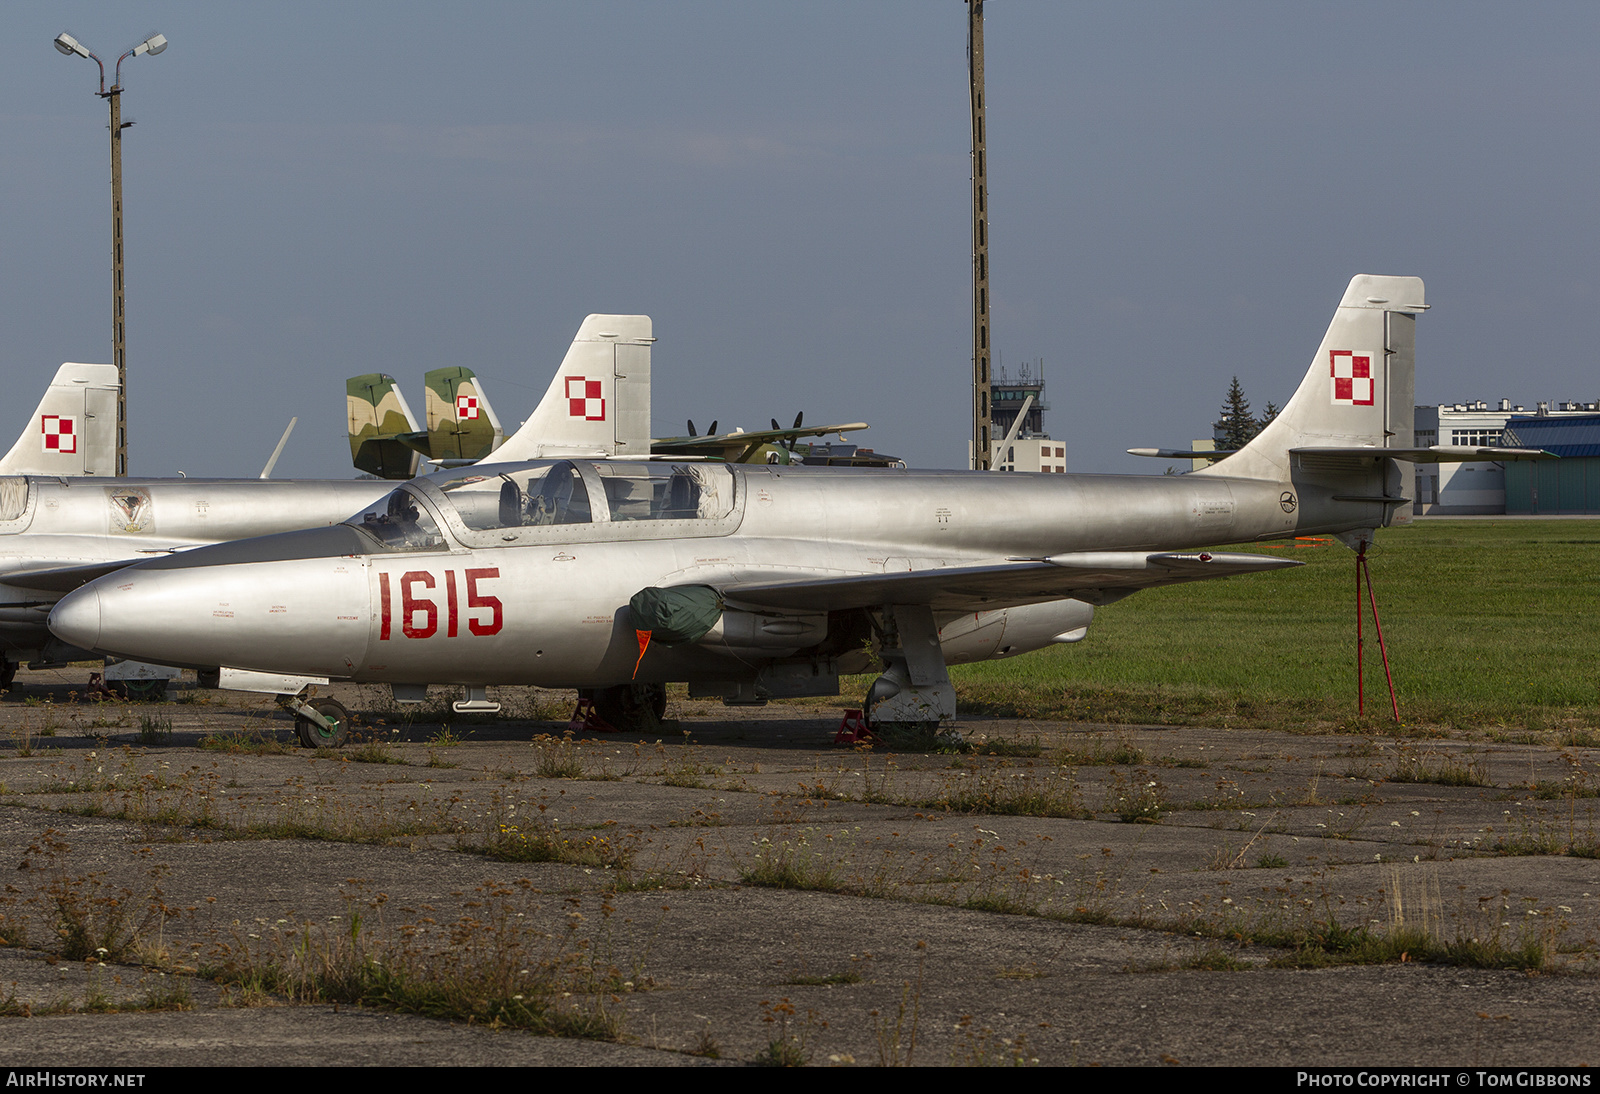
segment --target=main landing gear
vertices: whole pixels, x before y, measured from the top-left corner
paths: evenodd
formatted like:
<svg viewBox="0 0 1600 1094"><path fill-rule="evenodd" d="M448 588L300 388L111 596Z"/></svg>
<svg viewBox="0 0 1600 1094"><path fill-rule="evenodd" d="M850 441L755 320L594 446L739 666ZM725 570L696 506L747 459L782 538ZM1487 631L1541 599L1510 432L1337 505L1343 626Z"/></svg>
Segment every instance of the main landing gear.
<svg viewBox="0 0 1600 1094"><path fill-rule="evenodd" d="M887 668L870 686L864 704L868 723L876 733L930 739L937 736L939 726L956 715L955 693L947 672L932 609L925 605L890 605L883 610L884 632L880 655Z"/></svg>
<svg viewBox="0 0 1600 1094"><path fill-rule="evenodd" d="M580 700L588 700L593 715L585 724L585 728L603 731L607 729L618 732L650 732L660 728L666 709L666 690L663 684L632 684L580 691Z"/></svg>

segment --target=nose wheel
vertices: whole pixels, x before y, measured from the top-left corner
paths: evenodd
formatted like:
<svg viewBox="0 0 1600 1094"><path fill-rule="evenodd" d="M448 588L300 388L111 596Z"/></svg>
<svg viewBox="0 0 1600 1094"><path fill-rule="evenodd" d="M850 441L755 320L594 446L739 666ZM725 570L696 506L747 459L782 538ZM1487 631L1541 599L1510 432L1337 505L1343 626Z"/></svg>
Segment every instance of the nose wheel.
<svg viewBox="0 0 1600 1094"><path fill-rule="evenodd" d="M330 698L312 700L308 705L319 717L315 720L303 713L296 713L295 727L302 746L308 748L337 748L344 742L350 722L349 712L338 702Z"/></svg>

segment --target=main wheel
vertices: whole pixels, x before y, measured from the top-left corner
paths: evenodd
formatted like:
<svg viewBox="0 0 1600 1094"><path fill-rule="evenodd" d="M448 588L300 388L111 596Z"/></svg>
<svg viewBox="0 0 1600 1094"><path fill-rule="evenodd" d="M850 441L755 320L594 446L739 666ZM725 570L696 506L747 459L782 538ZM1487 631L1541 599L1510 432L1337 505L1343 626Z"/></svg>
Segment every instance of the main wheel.
<svg viewBox="0 0 1600 1094"><path fill-rule="evenodd" d="M596 713L616 730L627 732L646 732L659 727L666 710L666 686L659 684L637 684L595 689L593 701Z"/></svg>
<svg viewBox="0 0 1600 1094"><path fill-rule="evenodd" d="M8 691L13 687L19 666L19 662L8 660L0 657L0 691Z"/></svg>
<svg viewBox="0 0 1600 1094"><path fill-rule="evenodd" d="M330 698L316 700L308 704L327 720L320 723L301 715L296 716L295 727L303 748L338 748L345 739L350 723L348 711L337 701Z"/></svg>

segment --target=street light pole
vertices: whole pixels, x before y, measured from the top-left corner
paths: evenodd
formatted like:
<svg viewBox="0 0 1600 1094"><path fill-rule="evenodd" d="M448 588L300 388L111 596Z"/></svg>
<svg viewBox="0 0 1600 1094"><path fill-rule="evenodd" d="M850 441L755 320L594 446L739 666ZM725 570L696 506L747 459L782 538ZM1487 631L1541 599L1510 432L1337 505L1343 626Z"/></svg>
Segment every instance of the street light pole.
<svg viewBox="0 0 1600 1094"><path fill-rule="evenodd" d="M113 85L108 91L104 84L104 67L100 59L68 34L63 33L54 40L55 48L64 55L79 55L95 61L100 73L98 96L108 100L110 116L110 149L113 244L112 264L113 280L113 355L118 377L116 477L127 476L127 439L122 185L121 158L122 121L120 107L120 64L128 57L146 53L157 55L166 49L168 43L163 35L154 34L120 56L115 64Z"/></svg>
<svg viewBox="0 0 1600 1094"><path fill-rule="evenodd" d="M120 86L114 85L109 91L100 93L109 102L110 118L110 146L113 246L112 264L113 280L113 362L116 367L118 379L116 477L127 476L127 441L125 331L122 211L121 135Z"/></svg>
<svg viewBox="0 0 1600 1094"><path fill-rule="evenodd" d="M992 412L991 405L989 279L986 153L986 113L984 95L983 0L967 0L969 23L969 84L972 134L971 155L972 187L973 320L972 391L972 470L990 470L994 461L991 448Z"/></svg>

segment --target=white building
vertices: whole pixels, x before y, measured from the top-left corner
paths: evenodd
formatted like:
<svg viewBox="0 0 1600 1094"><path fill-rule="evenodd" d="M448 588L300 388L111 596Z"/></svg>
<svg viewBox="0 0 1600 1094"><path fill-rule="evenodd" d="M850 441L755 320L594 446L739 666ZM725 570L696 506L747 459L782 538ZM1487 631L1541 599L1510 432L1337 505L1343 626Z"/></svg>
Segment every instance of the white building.
<svg viewBox="0 0 1600 1094"><path fill-rule="evenodd" d="M1516 413L1555 417L1596 412L1600 405L1595 402L1538 402L1533 410L1501 398L1493 408L1485 401L1416 407L1414 417L1415 445L1498 445L1508 419ZM1505 472L1502 463L1485 462L1456 464L1417 464L1414 513L1443 516L1505 513L1506 509Z"/></svg>
<svg viewBox="0 0 1600 1094"><path fill-rule="evenodd" d="M1064 473L1066 469L1065 452L1065 442L1047 438L1032 437L1016 439L995 466L997 470L1027 472Z"/></svg>

